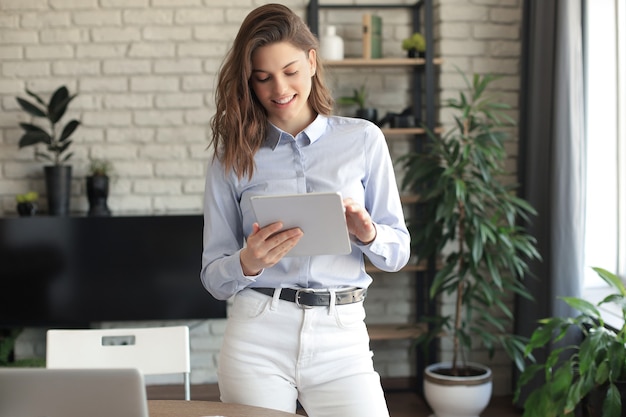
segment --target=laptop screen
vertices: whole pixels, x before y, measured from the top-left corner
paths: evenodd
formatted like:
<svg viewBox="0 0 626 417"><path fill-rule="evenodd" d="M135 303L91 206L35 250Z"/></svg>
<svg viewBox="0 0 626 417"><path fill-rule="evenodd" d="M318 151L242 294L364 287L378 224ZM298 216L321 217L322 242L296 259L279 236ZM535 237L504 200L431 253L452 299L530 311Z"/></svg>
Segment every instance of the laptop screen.
<svg viewBox="0 0 626 417"><path fill-rule="evenodd" d="M135 369L75 369L17 368L0 368L0 416L23 417L148 417L146 390L142 375Z"/></svg>

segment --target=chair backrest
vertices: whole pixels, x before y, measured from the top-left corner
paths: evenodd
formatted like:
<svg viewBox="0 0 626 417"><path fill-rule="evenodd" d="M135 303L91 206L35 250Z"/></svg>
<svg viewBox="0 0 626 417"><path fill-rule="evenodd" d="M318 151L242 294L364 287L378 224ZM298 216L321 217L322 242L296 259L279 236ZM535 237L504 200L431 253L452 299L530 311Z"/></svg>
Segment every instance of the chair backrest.
<svg viewBox="0 0 626 417"><path fill-rule="evenodd" d="M46 350L46 367L51 368L78 369L83 368L135 368L145 375L182 373L184 377L185 399L190 400L190 354L189 331L188 326L171 326L165 327L102 329L52 329L47 331Z"/></svg>

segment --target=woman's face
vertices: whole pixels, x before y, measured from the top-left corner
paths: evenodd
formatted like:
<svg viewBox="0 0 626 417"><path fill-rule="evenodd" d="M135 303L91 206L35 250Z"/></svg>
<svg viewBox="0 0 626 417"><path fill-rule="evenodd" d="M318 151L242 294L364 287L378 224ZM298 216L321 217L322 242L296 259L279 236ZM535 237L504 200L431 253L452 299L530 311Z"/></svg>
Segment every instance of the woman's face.
<svg viewBox="0 0 626 417"><path fill-rule="evenodd" d="M312 78L315 73L315 49L307 53L287 42L279 42L258 48L252 54L252 65L251 86L258 99L267 112L269 121L281 129L294 135L298 133L314 120L315 115L308 101L311 90Z"/></svg>

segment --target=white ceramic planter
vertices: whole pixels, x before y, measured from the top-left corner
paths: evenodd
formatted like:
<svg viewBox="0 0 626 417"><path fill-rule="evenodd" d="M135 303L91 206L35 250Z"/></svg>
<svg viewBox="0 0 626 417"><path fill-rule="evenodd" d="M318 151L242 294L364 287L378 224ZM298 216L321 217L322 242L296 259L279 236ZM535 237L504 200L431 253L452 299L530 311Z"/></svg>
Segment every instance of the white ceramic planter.
<svg viewBox="0 0 626 417"><path fill-rule="evenodd" d="M462 377L441 375L435 372L438 369L450 367L450 363L443 362L430 365L424 371L424 396L429 405L434 412L434 417L479 417L489 403L492 393L492 372L488 367L475 363L468 363L468 365L484 371L483 375Z"/></svg>

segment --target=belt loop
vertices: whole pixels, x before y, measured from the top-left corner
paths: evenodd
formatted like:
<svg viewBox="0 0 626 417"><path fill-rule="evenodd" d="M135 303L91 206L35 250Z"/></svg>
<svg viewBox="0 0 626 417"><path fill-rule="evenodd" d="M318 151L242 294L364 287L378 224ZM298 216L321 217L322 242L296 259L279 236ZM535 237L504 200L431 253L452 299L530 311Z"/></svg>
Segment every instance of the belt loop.
<svg viewBox="0 0 626 417"><path fill-rule="evenodd" d="M275 311L276 310L279 303L280 297L281 292L282 288L276 288L274 292L270 308L271 311Z"/></svg>
<svg viewBox="0 0 626 417"><path fill-rule="evenodd" d="M330 299L329 304L328 315L330 315L334 314L336 307L336 293L335 289L329 289L329 293Z"/></svg>

